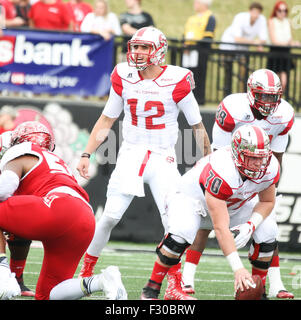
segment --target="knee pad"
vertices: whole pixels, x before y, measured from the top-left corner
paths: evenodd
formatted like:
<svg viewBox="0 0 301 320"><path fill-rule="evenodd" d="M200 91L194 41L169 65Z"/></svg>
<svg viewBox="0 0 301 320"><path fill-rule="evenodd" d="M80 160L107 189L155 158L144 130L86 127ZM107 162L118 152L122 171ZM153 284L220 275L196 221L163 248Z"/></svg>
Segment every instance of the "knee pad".
<svg viewBox="0 0 301 320"><path fill-rule="evenodd" d="M254 249L252 254L249 253L249 260L252 265L257 268L261 269L265 269L265 270L269 268L271 263L274 250L277 248L279 242L275 241L270 243L263 243L257 244L253 239L252 245ZM270 255L270 261L264 261L258 260L259 258L264 257L269 257Z"/></svg>
<svg viewBox="0 0 301 320"><path fill-rule="evenodd" d="M172 266L178 264L182 255L185 251L185 250L190 244L187 242L182 243L178 241L175 240L173 235L169 233L168 233L161 242L156 249L156 252L161 262L167 265ZM180 257L176 258L171 258L163 254L162 254L160 250L163 246L164 246L166 250L178 255Z"/></svg>

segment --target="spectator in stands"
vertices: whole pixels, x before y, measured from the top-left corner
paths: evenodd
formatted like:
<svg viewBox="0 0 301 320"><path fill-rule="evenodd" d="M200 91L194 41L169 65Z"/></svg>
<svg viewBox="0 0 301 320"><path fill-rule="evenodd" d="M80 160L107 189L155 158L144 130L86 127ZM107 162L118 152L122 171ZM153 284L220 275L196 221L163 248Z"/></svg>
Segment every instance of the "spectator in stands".
<svg viewBox="0 0 301 320"><path fill-rule="evenodd" d="M0 134L2 134L4 132L9 131L14 129L16 125L15 124L16 115L17 115L16 111L14 107L9 105L5 105L1 107L0 112Z"/></svg>
<svg viewBox="0 0 301 320"><path fill-rule="evenodd" d="M94 12L88 13L84 19L81 25L81 32L89 32L101 35L105 40L109 40L112 36L121 34L121 30L120 25L118 18L115 13L109 11L108 3L107 0L96 0L94 8Z"/></svg>
<svg viewBox="0 0 301 320"><path fill-rule="evenodd" d="M80 27L84 19L88 13L93 12L93 10L92 6L88 3L81 0L69 0L66 4L69 11L70 16L72 17L73 25L73 31L79 32L80 31Z"/></svg>
<svg viewBox="0 0 301 320"><path fill-rule="evenodd" d="M28 13L31 7L31 5L30 0L20 0L15 3L16 15L18 17L22 18L24 21L24 27L28 27L29 25L29 20Z"/></svg>
<svg viewBox="0 0 301 320"><path fill-rule="evenodd" d="M127 51L127 42L134 34L137 30L143 27L150 26L155 26L154 20L150 14L142 10L141 4L142 0L125 0L126 8L127 6L127 11L121 14L119 19L122 31L125 37L125 41L123 42L123 46L122 51L124 55Z"/></svg>
<svg viewBox="0 0 301 320"><path fill-rule="evenodd" d="M216 25L216 20L214 14L209 9L212 3L212 0L194 0L194 10L196 14L188 18L184 28L184 36L186 49L183 54L182 66L188 68L193 72L196 85L195 96L200 105L204 104L205 100L205 87L208 53L206 50L212 45L207 41L212 41ZM197 45L197 49L189 50L189 45ZM205 40L208 42L197 42L194 40Z"/></svg>
<svg viewBox="0 0 301 320"><path fill-rule="evenodd" d="M63 1L59 0L40 0L33 4L28 14L29 18L29 26L33 28L45 29L56 30L73 30L72 21L68 10L66 5Z"/></svg>
<svg viewBox="0 0 301 320"><path fill-rule="evenodd" d="M253 2L249 7L249 11L238 13L234 18L230 27L225 30L221 38L221 42L226 42L235 43L235 45L227 44L221 44L219 49L232 51L239 50L243 51L248 50L248 46L246 44L253 45L258 45L256 50L261 51L264 49L261 45L266 43L268 39L267 23L266 18L262 15L263 7L259 2ZM225 56L225 73L231 72L233 60L237 60L239 67L239 86L241 92L245 92L248 75L247 69L249 63L248 59L249 59L248 55L239 54L233 57L233 55ZM240 44L244 44L246 45L238 45Z"/></svg>
<svg viewBox="0 0 301 320"><path fill-rule="evenodd" d="M231 26L226 29L223 34L221 38L221 42L229 42L239 44L243 44L258 45L267 43L268 35L266 18L262 15L263 7L260 3L254 2L249 6L249 12L244 12L238 13L234 18ZM230 45L222 44L219 48L226 50L247 50L247 46L234 45ZM263 48L258 47L259 51Z"/></svg>
<svg viewBox="0 0 301 320"><path fill-rule="evenodd" d="M15 6L15 1L9 0L0 0L1 11L3 11L2 16L2 20L3 18L5 22L3 26L4 27L8 28L13 27L20 27L25 25L27 23L26 22L22 17L18 16L17 17L17 12Z"/></svg>
<svg viewBox="0 0 301 320"><path fill-rule="evenodd" d="M290 51L290 46L297 46L301 44L297 41L294 41L292 38L291 26L288 17L288 7L286 2L282 1L278 1L275 5L268 21L268 27L270 43L275 46L270 48L270 52L277 52L279 55L279 57L274 57L269 58L267 64L267 68L272 70L277 73L280 78L284 92L286 87L287 83L288 72L295 66L292 60L282 56L288 55Z"/></svg>

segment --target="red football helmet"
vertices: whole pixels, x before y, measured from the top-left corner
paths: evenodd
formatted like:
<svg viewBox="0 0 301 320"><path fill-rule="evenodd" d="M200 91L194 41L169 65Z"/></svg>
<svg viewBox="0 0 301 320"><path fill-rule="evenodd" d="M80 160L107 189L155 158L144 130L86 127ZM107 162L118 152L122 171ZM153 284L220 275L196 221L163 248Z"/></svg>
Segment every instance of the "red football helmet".
<svg viewBox="0 0 301 320"><path fill-rule="evenodd" d="M254 179L261 179L265 175L266 171L271 159L272 153L270 146L270 142L269 138L267 134L263 129L256 126L247 125L243 125L234 132L232 138L231 146L232 156L235 164L239 171L244 175L249 178ZM254 167L249 165L250 157L255 158L261 158L261 167L254 169Z"/></svg>
<svg viewBox="0 0 301 320"><path fill-rule="evenodd" d="M37 121L26 121L17 126L12 133L11 140L11 144L14 145L19 144L23 142L31 142L40 146L41 147L51 151L53 151L55 146L54 144L54 140L46 126L41 123Z"/></svg>
<svg viewBox="0 0 301 320"><path fill-rule="evenodd" d="M164 34L159 30L153 27L145 27L136 31L132 38L128 42L128 46L127 59L129 66L135 67L139 70L143 70L152 65L159 65L164 63L168 47L167 40ZM149 52L143 54L147 56L147 60L143 62L138 60L138 53L135 52L135 45L145 45L149 47ZM140 52L139 55L143 55Z"/></svg>
<svg viewBox="0 0 301 320"><path fill-rule="evenodd" d="M279 77L273 71L266 69L259 69L251 74L248 79L247 86L247 92L251 107L255 108L264 116L268 116L275 112L277 108L281 101L282 89L281 83Z"/></svg>

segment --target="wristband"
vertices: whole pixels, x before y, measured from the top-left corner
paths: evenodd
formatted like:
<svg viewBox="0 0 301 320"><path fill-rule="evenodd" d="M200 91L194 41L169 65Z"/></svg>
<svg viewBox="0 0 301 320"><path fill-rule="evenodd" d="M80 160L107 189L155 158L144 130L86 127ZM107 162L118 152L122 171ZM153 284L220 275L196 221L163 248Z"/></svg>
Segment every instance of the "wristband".
<svg viewBox="0 0 301 320"><path fill-rule="evenodd" d="M5 267L9 265L8 264L7 258L5 253L1 253L0 256L0 265L5 266Z"/></svg>
<svg viewBox="0 0 301 320"><path fill-rule="evenodd" d="M239 256L237 251L235 251L226 256L226 257L233 271L234 272L235 272L239 269L244 268L244 267Z"/></svg>
<svg viewBox="0 0 301 320"><path fill-rule="evenodd" d="M87 153L82 153L81 156L82 157L90 158L91 154Z"/></svg>
<svg viewBox="0 0 301 320"><path fill-rule="evenodd" d="M253 212L248 222L249 223L253 224L254 228L253 233L255 230L263 220L263 216L259 213L257 212Z"/></svg>

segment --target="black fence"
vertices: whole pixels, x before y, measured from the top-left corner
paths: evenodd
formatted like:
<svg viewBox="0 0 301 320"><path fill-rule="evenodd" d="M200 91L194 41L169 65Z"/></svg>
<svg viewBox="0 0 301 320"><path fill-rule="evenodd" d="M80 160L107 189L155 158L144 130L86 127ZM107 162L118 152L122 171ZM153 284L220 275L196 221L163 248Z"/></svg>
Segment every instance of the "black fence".
<svg viewBox="0 0 301 320"><path fill-rule="evenodd" d="M262 51L259 51L259 46L254 46L240 45L242 50L223 50L218 47L226 43L217 42L199 41L195 45L185 46L184 41L176 39L168 39L169 48L167 59L167 63L185 67L184 55L192 52L194 55L192 65L187 64L187 68L193 71L196 84L196 87L194 92L197 100L200 105L209 104L217 104L226 96L232 93L242 92L246 92L247 88L247 80L250 74L254 71L261 68L267 68L271 58L280 63L285 59L286 61L287 84L283 96L298 112L301 108L301 47L279 48L267 45L261 47ZM125 57L122 53L126 39L119 37L115 39L115 63L119 62Z"/></svg>

